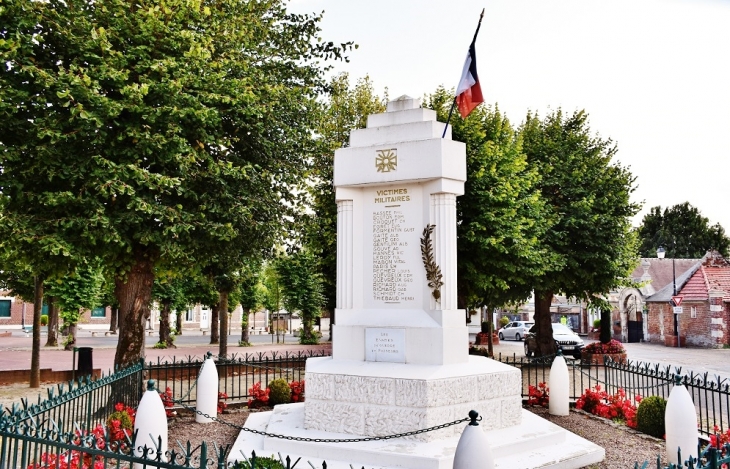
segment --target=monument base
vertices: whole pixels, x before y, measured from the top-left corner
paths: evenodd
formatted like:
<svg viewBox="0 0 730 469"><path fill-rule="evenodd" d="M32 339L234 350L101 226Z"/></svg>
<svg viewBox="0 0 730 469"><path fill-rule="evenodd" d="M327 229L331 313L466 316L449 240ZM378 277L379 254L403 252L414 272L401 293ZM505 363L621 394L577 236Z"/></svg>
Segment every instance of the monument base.
<svg viewBox="0 0 730 469"><path fill-rule="evenodd" d="M402 438L388 440L351 443L337 443L304 441L267 437L242 430L229 454L228 465L248 458L255 451L258 456L292 457L292 463L301 457L298 466L320 468L325 460L328 469L347 469L364 467L368 469L451 469L458 440L466 422L457 426L459 435L428 442ZM522 408L521 424L510 427L486 431L496 468L537 468L574 469L585 467L602 461L605 457L604 449ZM251 413L244 427L253 430L305 439L354 439L357 435L304 429L304 403L277 406L271 412Z"/></svg>
<svg viewBox="0 0 730 469"><path fill-rule="evenodd" d="M521 410L521 374L518 369L485 357L467 356L467 362L451 365L420 365L416 364L339 360L329 357L307 359L306 377L305 428L315 430L371 436L410 432L465 418L472 409L488 417L483 424L487 429L508 427L520 424ZM422 441L436 440L460 434L459 430L451 427L410 437Z"/></svg>

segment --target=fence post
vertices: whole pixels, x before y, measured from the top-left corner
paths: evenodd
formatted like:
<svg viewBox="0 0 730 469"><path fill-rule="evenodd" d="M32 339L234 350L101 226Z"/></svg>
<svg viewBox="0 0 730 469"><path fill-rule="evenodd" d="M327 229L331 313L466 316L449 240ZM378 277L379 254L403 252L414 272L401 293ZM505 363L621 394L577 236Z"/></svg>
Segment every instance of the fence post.
<svg viewBox="0 0 730 469"><path fill-rule="evenodd" d="M469 412L470 422L464 429L456 448L453 465L453 469L494 469L494 459L492 455L489 443L485 433L479 426L477 421L478 413L473 410Z"/></svg>
<svg viewBox="0 0 730 469"><path fill-rule="evenodd" d="M550 415L565 416L569 415L569 380L567 364L559 348L558 352L551 366L549 377L550 396L549 401L549 411Z"/></svg>
<svg viewBox="0 0 730 469"><path fill-rule="evenodd" d="M694 404L688 391L681 383L681 376L675 375L675 384L668 398L665 413L666 449L667 461L671 462L675 459L678 449L684 455L682 459L697 458L697 444L699 439L697 416ZM682 465L684 461L678 461L678 466Z"/></svg>
<svg viewBox="0 0 730 469"><path fill-rule="evenodd" d="M217 417L218 387L219 382L217 369L212 357L212 353L208 351L206 359L203 364L199 375L197 379L196 422L201 423L209 423L214 421L213 417ZM201 414L209 415L207 417Z"/></svg>

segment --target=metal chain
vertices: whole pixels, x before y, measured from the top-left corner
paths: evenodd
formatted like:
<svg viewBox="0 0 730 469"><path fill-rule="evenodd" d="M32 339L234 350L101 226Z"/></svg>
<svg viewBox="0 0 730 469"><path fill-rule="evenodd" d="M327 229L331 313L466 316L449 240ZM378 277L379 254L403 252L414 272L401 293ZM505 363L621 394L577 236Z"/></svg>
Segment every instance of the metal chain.
<svg viewBox="0 0 730 469"><path fill-rule="evenodd" d="M276 434L248 428L228 422L207 414L198 410L194 407L189 406L179 400L173 399L173 402L184 408L204 417L239 430L248 432L263 436L294 441L328 443L348 443L387 440L411 436L438 430L463 423L472 420L468 417L424 429L408 432L384 436L344 439L310 438ZM479 416L475 421L481 421L483 417Z"/></svg>

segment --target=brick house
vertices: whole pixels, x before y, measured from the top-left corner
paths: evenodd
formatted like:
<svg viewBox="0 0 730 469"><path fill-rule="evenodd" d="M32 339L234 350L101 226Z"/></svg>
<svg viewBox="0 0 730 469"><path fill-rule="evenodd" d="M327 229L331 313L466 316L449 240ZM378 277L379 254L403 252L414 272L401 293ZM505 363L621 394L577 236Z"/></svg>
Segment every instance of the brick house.
<svg viewBox="0 0 730 469"><path fill-rule="evenodd" d="M612 334L613 338L622 342L633 342L648 341L651 334L646 316L647 306L646 299L667 286L671 289L674 274L679 278L688 271L698 268L702 259L673 259L641 258L639 264L631 274L630 278L634 284L608 293L607 298L612 308ZM589 323L600 317L596 312L590 312Z"/></svg>
<svg viewBox="0 0 730 469"><path fill-rule="evenodd" d="M25 302L21 298L13 296L11 292L5 291L0 291L0 329L19 329L23 327L31 327L33 320L33 310L34 306L32 302ZM79 320L79 324L91 326L96 326L92 328L108 327L110 323L111 311L111 307L98 307L91 310L83 310ZM48 306L44 304L42 314L47 314Z"/></svg>
<svg viewBox="0 0 730 469"><path fill-rule="evenodd" d="M677 294L683 297L681 305L683 309L681 314L677 315L678 319L677 324L681 345L711 348L719 348L730 344L730 330L727 323L730 318L730 262L716 252L710 252L692 268L676 278ZM671 282L663 288L646 299L648 310L648 336L644 339L654 343L663 343L667 346L677 347L677 337L674 331L675 320L670 301L673 295L673 284Z"/></svg>

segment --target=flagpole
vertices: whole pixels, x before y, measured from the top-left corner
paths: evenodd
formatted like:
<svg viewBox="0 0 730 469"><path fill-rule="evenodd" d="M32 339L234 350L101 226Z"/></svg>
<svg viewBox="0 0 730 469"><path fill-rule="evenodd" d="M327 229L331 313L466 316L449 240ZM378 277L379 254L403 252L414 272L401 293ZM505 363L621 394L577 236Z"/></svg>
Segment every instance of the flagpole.
<svg viewBox="0 0 730 469"><path fill-rule="evenodd" d="M455 96L446 122L442 136L444 139L454 109L457 101L457 97ZM485 10L484 7L481 13L478 24L473 38L472 43L475 43L481 25Z"/></svg>

